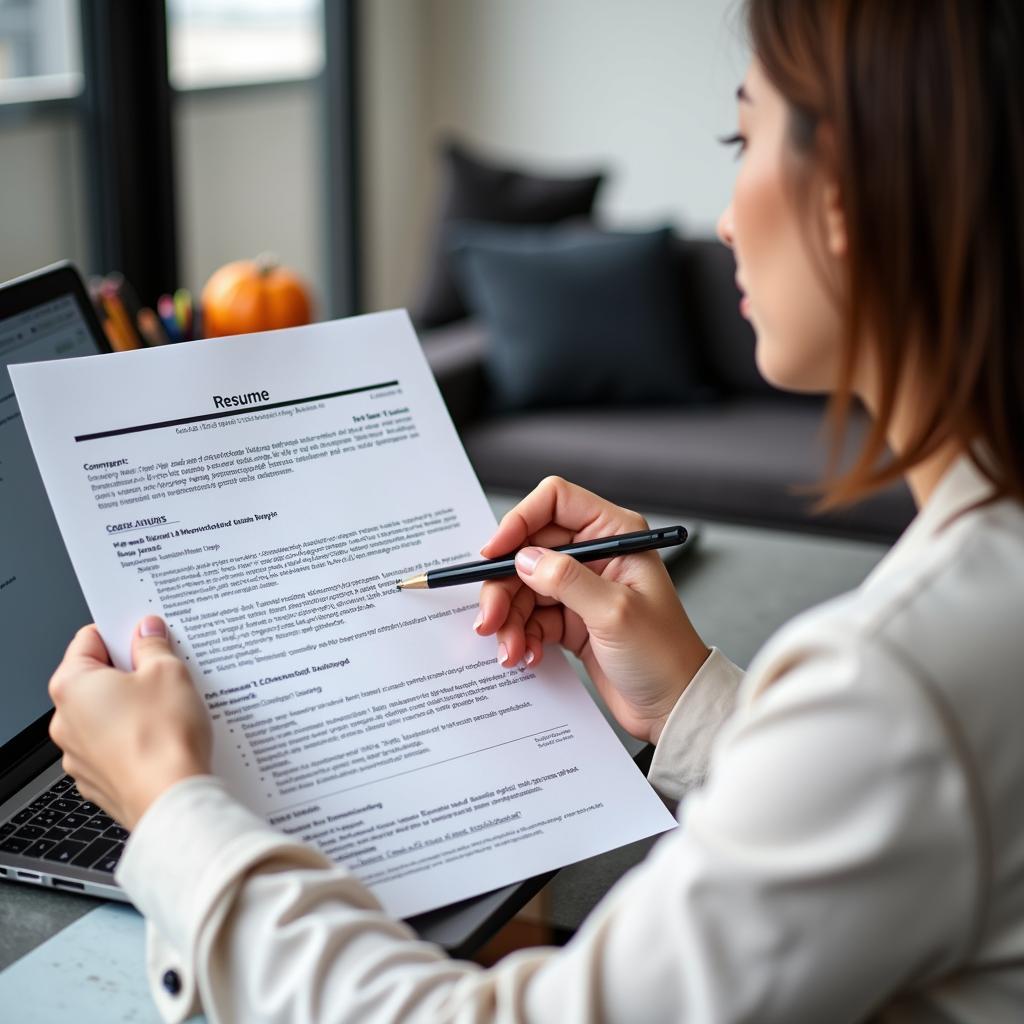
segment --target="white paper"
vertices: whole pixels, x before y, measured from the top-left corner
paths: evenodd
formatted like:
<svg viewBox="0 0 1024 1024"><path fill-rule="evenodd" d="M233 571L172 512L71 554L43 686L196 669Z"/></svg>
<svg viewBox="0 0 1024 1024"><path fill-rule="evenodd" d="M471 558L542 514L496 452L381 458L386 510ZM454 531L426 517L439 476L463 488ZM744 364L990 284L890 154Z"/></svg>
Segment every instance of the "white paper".
<svg viewBox="0 0 1024 1024"><path fill-rule="evenodd" d="M10 371L32 446L86 599L117 666L129 666L131 630L144 613L163 614L214 719L214 767L240 799L280 828L314 843L366 881L392 914L405 917L463 899L668 829L675 823L629 758L560 652L550 648L538 671L498 665L495 640L473 633L479 586L398 592L395 581L434 566L474 559L495 523L404 312L390 312L302 328L132 352L13 366Z"/></svg>

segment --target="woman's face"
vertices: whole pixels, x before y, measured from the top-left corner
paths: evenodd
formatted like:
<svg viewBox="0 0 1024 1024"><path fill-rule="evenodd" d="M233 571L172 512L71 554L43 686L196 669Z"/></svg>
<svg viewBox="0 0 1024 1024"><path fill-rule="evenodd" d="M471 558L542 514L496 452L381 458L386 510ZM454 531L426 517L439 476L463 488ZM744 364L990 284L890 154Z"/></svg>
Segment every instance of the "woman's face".
<svg viewBox="0 0 1024 1024"><path fill-rule="evenodd" d="M836 279L837 263L845 253L845 238L833 188L822 189L823 198L806 204L806 213L798 209L786 171L797 157L788 138L788 116L785 101L767 79L755 59L737 93L741 163L735 182L732 200L718 221L718 236L735 252L738 284L744 295L740 310L753 324L757 339L756 362L764 378L786 390L818 392L831 391L838 376L842 324L840 312L822 274L821 256L811 253L808 239L825 231L827 253L825 271ZM804 223L809 218L821 218L821 223Z"/></svg>

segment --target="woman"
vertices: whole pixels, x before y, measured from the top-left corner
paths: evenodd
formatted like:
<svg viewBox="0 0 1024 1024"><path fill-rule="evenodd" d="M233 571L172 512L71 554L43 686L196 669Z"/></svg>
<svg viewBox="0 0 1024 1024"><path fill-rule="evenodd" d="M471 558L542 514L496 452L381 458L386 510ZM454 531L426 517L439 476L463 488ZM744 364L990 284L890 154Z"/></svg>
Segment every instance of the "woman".
<svg viewBox="0 0 1024 1024"><path fill-rule="evenodd" d="M856 467L828 487L826 502L851 500L902 473L921 509L907 533L859 589L795 620L770 641L739 685L740 673L695 634L656 555L630 556L587 568L546 549L562 541L639 528L639 517L560 480L546 480L502 521L484 556L527 545L516 561L520 578L484 586L477 630L495 636L502 664L541 660L545 643L559 642L580 654L613 712L633 735L658 743L650 780L669 799L679 799L705 772L703 752L722 719L707 780L681 803L681 826L612 891L565 950L526 950L487 970L448 959L384 916L356 879L248 814L208 774L210 740L204 710L158 619L144 619L135 638L136 672L115 672L93 627L78 634L50 686L57 709L51 731L82 791L134 831L117 877L150 920L153 990L168 1020L184 1018L198 995L211 1020L838 1021L1011 1021L1024 1008L1024 679L1024 115L1024 16L1015 0L748 0L754 58L738 95L742 165L719 233L734 250L763 375L784 389L831 392L838 425L853 395L871 410L876 424ZM895 455L887 466L877 464L887 441Z"/></svg>

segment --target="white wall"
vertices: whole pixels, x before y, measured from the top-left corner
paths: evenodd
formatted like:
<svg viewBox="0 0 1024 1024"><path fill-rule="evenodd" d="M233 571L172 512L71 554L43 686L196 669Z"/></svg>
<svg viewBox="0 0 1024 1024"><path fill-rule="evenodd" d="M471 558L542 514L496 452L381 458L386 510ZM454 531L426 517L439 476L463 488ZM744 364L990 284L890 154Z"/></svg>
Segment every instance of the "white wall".
<svg viewBox="0 0 1024 1024"><path fill-rule="evenodd" d="M358 50L360 71L358 103L359 107L363 207L361 213L364 302L369 310L407 304L423 267L424 241L429 222L434 181L427 155L433 131L430 95L432 76L428 29L431 13L429 0L370 0L360 6Z"/></svg>
<svg viewBox="0 0 1024 1024"><path fill-rule="evenodd" d="M746 59L736 0L372 0L364 6L363 50L364 183L366 188L367 292L371 308L410 302L421 270L436 184L434 142L441 133L451 131L507 159L566 173L598 166L608 168L612 177L598 199L599 213L612 226L642 226L670 222L691 233L709 233L728 198L735 169L730 155L714 139L735 129L734 89L744 74Z"/></svg>
<svg viewBox="0 0 1024 1024"><path fill-rule="evenodd" d="M93 269L88 264L84 199L85 187L79 133L69 114L31 116L22 123L6 121L0 127L0 283L60 259L72 259L85 274Z"/></svg>

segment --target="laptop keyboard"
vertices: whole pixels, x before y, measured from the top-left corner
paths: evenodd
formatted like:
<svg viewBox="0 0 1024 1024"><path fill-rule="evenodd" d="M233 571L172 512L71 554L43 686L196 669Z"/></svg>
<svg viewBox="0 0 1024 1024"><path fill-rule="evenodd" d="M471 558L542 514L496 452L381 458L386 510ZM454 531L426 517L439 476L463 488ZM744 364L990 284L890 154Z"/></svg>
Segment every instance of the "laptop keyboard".
<svg viewBox="0 0 1024 1024"><path fill-rule="evenodd" d="M96 805L84 799L69 776L63 776L49 789L0 825L0 851L62 864L69 864L108 873L114 872L129 833L117 824Z"/></svg>

